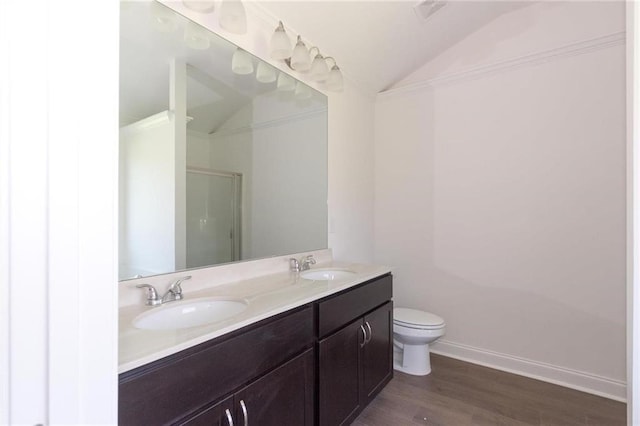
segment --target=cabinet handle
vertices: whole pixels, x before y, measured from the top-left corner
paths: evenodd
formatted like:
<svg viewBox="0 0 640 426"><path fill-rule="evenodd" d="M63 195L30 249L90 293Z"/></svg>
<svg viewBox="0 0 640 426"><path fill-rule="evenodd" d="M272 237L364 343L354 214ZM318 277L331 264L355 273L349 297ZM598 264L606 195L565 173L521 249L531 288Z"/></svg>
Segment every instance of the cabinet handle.
<svg viewBox="0 0 640 426"><path fill-rule="evenodd" d="M365 323L367 327L369 332L369 336L365 343L369 343L371 341L372 337L372 329L368 321L365 321Z"/></svg>
<svg viewBox="0 0 640 426"><path fill-rule="evenodd" d="M234 426L234 424L232 416L229 409L226 409L225 412L227 418L228 424L230 426Z"/></svg>
<svg viewBox="0 0 640 426"><path fill-rule="evenodd" d="M246 405L244 401L242 400L241 399L240 403L243 414L244 420L244 426L248 426L248 414Z"/></svg>
<svg viewBox="0 0 640 426"><path fill-rule="evenodd" d="M360 328L363 334L363 340L361 344L360 342L360 347L364 347L364 346L367 342L367 334L365 329L363 325L361 323Z"/></svg>

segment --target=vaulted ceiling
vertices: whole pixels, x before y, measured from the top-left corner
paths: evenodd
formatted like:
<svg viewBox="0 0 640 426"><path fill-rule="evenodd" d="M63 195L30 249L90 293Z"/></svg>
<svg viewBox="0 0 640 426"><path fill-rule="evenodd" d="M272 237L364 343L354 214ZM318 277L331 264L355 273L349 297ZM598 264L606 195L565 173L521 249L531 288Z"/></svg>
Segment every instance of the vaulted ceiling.
<svg viewBox="0 0 640 426"><path fill-rule="evenodd" d="M532 4L527 1L445 1L443 7L424 20L418 12L428 10L430 3L415 1L271 1L261 2L260 5L292 29L300 31L303 38L318 44L323 54L335 57L347 78L368 92L377 93L387 89L444 51L502 14Z"/></svg>

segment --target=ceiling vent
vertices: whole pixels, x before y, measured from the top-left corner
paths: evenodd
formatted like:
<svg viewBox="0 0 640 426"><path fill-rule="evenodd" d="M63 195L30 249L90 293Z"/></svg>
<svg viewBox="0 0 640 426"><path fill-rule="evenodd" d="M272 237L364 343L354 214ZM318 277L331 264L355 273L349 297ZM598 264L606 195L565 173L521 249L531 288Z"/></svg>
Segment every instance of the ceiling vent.
<svg viewBox="0 0 640 426"><path fill-rule="evenodd" d="M432 0L426 0L422 1L414 6L414 10L419 19L425 21L432 17L434 14L440 10L446 5L446 1Z"/></svg>

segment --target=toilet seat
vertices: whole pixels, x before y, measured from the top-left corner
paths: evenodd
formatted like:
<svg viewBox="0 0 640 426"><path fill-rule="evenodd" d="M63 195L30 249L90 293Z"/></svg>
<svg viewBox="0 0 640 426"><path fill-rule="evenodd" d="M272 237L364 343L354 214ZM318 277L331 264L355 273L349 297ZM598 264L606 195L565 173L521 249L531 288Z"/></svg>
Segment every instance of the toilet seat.
<svg viewBox="0 0 640 426"><path fill-rule="evenodd" d="M434 314L414 309L404 308L394 308L394 324L404 327L415 329L421 329L426 330L443 328L445 324L444 320L440 317Z"/></svg>

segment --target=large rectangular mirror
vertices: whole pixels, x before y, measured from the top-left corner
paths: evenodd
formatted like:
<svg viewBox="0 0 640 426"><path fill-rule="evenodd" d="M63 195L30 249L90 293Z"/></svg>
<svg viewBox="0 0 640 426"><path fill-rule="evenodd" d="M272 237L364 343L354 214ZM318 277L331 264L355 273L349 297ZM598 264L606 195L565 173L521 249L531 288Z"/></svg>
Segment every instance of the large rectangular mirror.
<svg viewBox="0 0 640 426"><path fill-rule="evenodd" d="M324 95L274 68L158 2L121 2L120 71L120 181L119 275L121 280L225 263L327 248L327 100Z"/></svg>

